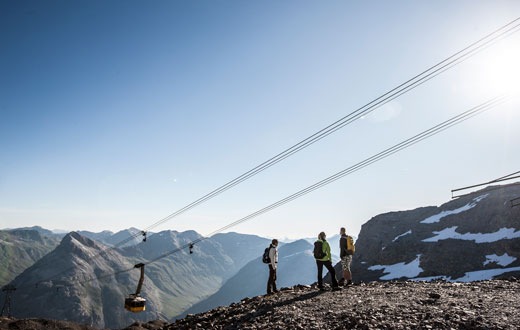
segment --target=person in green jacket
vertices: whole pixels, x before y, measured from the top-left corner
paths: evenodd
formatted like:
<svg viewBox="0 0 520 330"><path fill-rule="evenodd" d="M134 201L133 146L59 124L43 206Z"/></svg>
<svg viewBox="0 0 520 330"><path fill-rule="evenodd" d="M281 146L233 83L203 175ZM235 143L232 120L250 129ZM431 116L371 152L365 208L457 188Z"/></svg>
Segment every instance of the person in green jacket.
<svg viewBox="0 0 520 330"><path fill-rule="evenodd" d="M336 273L332 263L331 253L329 244L326 240L326 235L323 231L318 235L318 239L315 243L315 247L321 244L322 248L323 255L320 259L318 254L317 256L315 250L315 257L317 266L318 274L317 273L318 281L318 287L320 290L324 290L323 281L323 266L325 266L331 275L332 285L333 290L337 290L340 289L338 282L336 278Z"/></svg>

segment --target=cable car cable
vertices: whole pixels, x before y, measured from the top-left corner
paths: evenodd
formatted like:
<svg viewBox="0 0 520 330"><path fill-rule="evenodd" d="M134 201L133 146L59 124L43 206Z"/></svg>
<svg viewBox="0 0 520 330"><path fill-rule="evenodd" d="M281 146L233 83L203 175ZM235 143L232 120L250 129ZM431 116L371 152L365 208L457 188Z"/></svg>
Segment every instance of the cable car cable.
<svg viewBox="0 0 520 330"><path fill-rule="evenodd" d="M192 246L219 233L224 231L274 209L324 186L387 157L395 153L411 146L423 140L439 133L453 126L461 123L479 114L489 110L507 101L508 96L499 96L468 110L410 138L360 162L331 176L297 192L264 208L214 231L184 246L165 253L153 259L145 264L149 264L161 259L174 253L181 251L187 247Z"/></svg>
<svg viewBox="0 0 520 330"><path fill-rule="evenodd" d="M506 38L519 31L520 21L519 17L499 28L445 59L361 107L340 119L266 161L232 180L182 208L149 226L144 230L129 237L110 247L108 247L92 257L90 260L97 258L103 254L127 243L137 237L206 201L218 195L270 167L349 124L388 102L421 85L427 81L433 78L497 42L501 39ZM71 269L70 268L49 277L42 281L47 281Z"/></svg>
<svg viewBox="0 0 520 330"><path fill-rule="evenodd" d="M149 226L144 231L148 231L174 218L216 196L246 180L318 141L371 112L383 105L389 102L426 82L449 69L459 64L502 39L506 38L519 31L519 26L520 16L512 21L499 28L445 59L368 103L317 132L283 151L257 166L180 209ZM126 243L136 237L136 234L123 241L122 244Z"/></svg>
<svg viewBox="0 0 520 330"><path fill-rule="evenodd" d="M146 262L140 263L144 266L155 262L173 254L188 249L192 250L194 245L210 238L214 235L238 225L279 207L311 192L327 185L374 163L439 133L453 126L461 123L479 114L492 109L508 100L508 96L499 96L470 109L418 134L376 154L358 163L332 175L289 196L233 222L222 227L210 233L171 251L168 251ZM136 266L100 276L94 276L86 280L76 282L76 284L85 284L92 281L104 279L133 270ZM73 283L60 286L75 286Z"/></svg>
<svg viewBox="0 0 520 330"><path fill-rule="evenodd" d="M220 194L257 174L261 172L327 136L373 111L379 107L389 102L426 82L449 69L459 64L502 39L510 36L520 30L519 17L476 41L440 62L434 65L361 107L324 128L267 160L259 165L228 182L196 200L147 227L143 231L145 233ZM142 233L137 233L107 249L110 249L121 246L138 237Z"/></svg>

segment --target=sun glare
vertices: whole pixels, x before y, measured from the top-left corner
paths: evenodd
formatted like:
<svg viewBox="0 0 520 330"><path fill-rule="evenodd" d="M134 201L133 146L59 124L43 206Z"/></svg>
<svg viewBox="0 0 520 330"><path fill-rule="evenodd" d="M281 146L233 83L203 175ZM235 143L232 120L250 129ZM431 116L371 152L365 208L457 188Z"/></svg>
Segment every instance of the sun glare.
<svg viewBox="0 0 520 330"><path fill-rule="evenodd" d="M501 122L506 118L510 123L520 114L519 110L520 102L520 35L518 36L513 36L489 47L476 55L461 65L461 70L457 79L452 86L452 91L459 96L469 96L471 99L475 97L482 102L500 96L508 96L500 111L501 115L488 117Z"/></svg>
<svg viewBox="0 0 520 330"><path fill-rule="evenodd" d="M486 91L496 94L509 93L515 95L520 95L520 43L516 37L507 42L503 41L493 46L476 56L476 60L471 69L475 71L470 75L476 80L472 82L476 88L475 92L480 93Z"/></svg>

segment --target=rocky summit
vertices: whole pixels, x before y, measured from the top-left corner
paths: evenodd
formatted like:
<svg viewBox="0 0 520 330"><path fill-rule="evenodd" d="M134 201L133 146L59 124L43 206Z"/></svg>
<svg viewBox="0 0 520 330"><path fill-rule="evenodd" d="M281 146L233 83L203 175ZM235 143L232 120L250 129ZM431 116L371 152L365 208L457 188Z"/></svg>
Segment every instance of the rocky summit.
<svg viewBox="0 0 520 330"><path fill-rule="evenodd" d="M157 319L146 323L136 322L123 330L220 329L517 329L520 322L520 312L518 308L518 296L520 292L520 281L514 278L506 280L494 280L465 283L439 281L431 282L398 281L361 283L346 287L339 291L319 291L313 286L299 285L283 289L276 294L246 298L227 307L219 307L201 314L191 314L172 323ZM32 319L28 320L19 320L0 318L0 329L77 329L93 330L94 328L64 322Z"/></svg>
<svg viewBox="0 0 520 330"><path fill-rule="evenodd" d="M191 315L161 328L170 330L177 329L516 329L520 321L520 312L518 308L518 295L520 291L520 283L517 279L474 282L470 283L434 282L374 282L349 286L340 291L321 291L309 286L296 286L271 295L244 299L227 307L220 307L201 314ZM134 324L130 329L149 329L146 324Z"/></svg>

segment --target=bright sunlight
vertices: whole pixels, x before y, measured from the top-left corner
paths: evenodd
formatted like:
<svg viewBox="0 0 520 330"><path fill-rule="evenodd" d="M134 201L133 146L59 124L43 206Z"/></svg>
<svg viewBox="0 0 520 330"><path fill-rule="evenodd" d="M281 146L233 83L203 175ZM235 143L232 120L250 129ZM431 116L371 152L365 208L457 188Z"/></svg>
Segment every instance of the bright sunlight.
<svg viewBox="0 0 520 330"><path fill-rule="evenodd" d="M468 76L474 80L470 84L475 88L474 93L486 93L497 94L508 93L516 95L520 95L520 42L518 38L511 38L513 39L504 40L491 48L483 51L481 54L476 55L471 67L472 72Z"/></svg>

